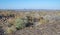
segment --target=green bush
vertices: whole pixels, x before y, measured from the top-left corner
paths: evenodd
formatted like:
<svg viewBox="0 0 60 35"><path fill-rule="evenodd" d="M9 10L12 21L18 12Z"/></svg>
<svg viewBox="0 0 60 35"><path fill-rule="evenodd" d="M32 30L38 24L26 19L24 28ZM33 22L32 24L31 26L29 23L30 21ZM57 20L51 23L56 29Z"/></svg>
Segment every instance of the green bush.
<svg viewBox="0 0 60 35"><path fill-rule="evenodd" d="M24 28L25 26L25 24L21 18L17 18L15 21L16 30L17 28L18 30Z"/></svg>

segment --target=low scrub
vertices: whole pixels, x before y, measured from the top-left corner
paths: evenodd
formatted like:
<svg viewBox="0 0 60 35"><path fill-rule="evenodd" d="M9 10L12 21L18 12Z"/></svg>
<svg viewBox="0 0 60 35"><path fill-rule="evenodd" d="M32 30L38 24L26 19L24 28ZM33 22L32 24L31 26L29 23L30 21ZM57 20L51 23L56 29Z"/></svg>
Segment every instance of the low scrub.
<svg viewBox="0 0 60 35"><path fill-rule="evenodd" d="M21 18L17 18L15 21L16 30L17 29L21 29L25 27L25 24Z"/></svg>

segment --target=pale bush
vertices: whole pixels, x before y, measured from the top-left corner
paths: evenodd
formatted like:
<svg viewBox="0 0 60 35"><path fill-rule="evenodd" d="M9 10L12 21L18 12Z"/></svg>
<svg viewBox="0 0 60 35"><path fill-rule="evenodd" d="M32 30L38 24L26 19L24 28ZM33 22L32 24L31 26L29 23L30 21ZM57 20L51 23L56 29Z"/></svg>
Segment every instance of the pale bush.
<svg viewBox="0 0 60 35"><path fill-rule="evenodd" d="M25 27L25 24L21 18L17 18L15 21L15 26L17 29L21 29Z"/></svg>
<svg viewBox="0 0 60 35"><path fill-rule="evenodd" d="M6 28L6 32L4 33L11 34L16 31L16 29L13 25L12 27L8 27Z"/></svg>

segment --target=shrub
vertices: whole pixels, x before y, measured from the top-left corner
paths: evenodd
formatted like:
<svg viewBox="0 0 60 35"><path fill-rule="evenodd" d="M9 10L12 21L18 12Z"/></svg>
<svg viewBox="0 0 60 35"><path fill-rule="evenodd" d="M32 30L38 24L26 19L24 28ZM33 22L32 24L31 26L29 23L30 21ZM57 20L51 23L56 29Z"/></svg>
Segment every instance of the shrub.
<svg viewBox="0 0 60 35"><path fill-rule="evenodd" d="M17 30L21 29L25 27L25 24L21 18L17 18L15 21L15 25Z"/></svg>

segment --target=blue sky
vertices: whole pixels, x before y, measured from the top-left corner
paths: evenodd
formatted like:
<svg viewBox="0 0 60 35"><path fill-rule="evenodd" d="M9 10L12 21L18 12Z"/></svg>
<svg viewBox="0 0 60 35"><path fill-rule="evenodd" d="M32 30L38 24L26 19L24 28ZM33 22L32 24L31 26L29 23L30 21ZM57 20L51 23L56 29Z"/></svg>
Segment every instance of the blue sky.
<svg viewBox="0 0 60 35"><path fill-rule="evenodd" d="M0 9L60 9L60 0L0 0Z"/></svg>

